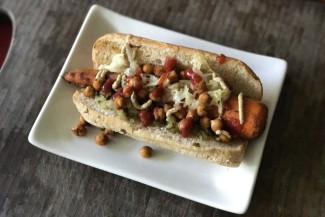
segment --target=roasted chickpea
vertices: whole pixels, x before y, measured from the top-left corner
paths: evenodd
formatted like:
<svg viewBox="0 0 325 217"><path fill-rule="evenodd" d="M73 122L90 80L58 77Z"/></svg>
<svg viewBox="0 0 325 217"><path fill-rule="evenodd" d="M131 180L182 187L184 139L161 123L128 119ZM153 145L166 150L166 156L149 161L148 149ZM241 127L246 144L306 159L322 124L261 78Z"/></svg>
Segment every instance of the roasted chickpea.
<svg viewBox="0 0 325 217"><path fill-rule="evenodd" d="M99 77L100 78L95 78L92 85L95 90L98 91L100 90L102 86L105 82L105 78Z"/></svg>
<svg viewBox="0 0 325 217"><path fill-rule="evenodd" d="M206 92L205 92L203 93L202 93L199 95L198 100L201 104L205 104L205 105L209 104L211 100L211 96Z"/></svg>
<svg viewBox="0 0 325 217"><path fill-rule="evenodd" d="M139 153L143 158L150 158L152 156L153 150L150 146L144 146L140 148Z"/></svg>
<svg viewBox="0 0 325 217"><path fill-rule="evenodd" d="M196 84L194 88L195 88L195 91L199 94L200 94L207 91L207 89L206 82L203 80L200 81L200 82Z"/></svg>
<svg viewBox="0 0 325 217"><path fill-rule="evenodd" d="M222 132L219 136L219 140L222 142L226 143L230 142L231 138L228 134Z"/></svg>
<svg viewBox="0 0 325 217"><path fill-rule="evenodd" d="M162 65L158 65L156 66L155 66L154 70L154 74L159 77L164 73L166 72L163 66Z"/></svg>
<svg viewBox="0 0 325 217"><path fill-rule="evenodd" d="M204 129L206 129L210 127L210 119L206 116L202 117L200 119L200 126Z"/></svg>
<svg viewBox="0 0 325 217"><path fill-rule="evenodd" d="M95 89L91 86L87 86L84 91L84 93L83 91L84 96L89 97L93 97L95 94Z"/></svg>
<svg viewBox="0 0 325 217"><path fill-rule="evenodd" d="M84 124L79 123L76 125L71 129L73 133L77 136L82 136L86 135L86 128Z"/></svg>
<svg viewBox="0 0 325 217"><path fill-rule="evenodd" d="M184 138L188 137L190 134L192 130L194 122L192 118L185 118L183 119L178 123L178 127L181 133L181 136Z"/></svg>
<svg viewBox="0 0 325 217"><path fill-rule="evenodd" d="M188 109L183 107L178 111L174 113L174 115L175 116L179 119L184 119L186 116L188 112Z"/></svg>
<svg viewBox="0 0 325 217"><path fill-rule="evenodd" d="M108 141L108 137L107 135L103 133L98 133L100 134L97 134L95 138L96 144L101 146L105 145Z"/></svg>
<svg viewBox="0 0 325 217"><path fill-rule="evenodd" d="M207 112L204 104L199 104L196 110L198 115L198 116L203 117L201 116L206 116L207 114Z"/></svg>
<svg viewBox="0 0 325 217"><path fill-rule="evenodd" d="M170 71L167 76L167 78L170 82L172 85L172 83L176 83L179 79L177 72L174 70L172 71Z"/></svg>
<svg viewBox="0 0 325 217"><path fill-rule="evenodd" d="M138 113L138 116L144 127L148 127L154 120L155 118L153 112L154 111L142 110Z"/></svg>
<svg viewBox="0 0 325 217"><path fill-rule="evenodd" d="M116 109L120 109L123 108L125 101L123 96L119 95L118 95L113 99L114 103Z"/></svg>
<svg viewBox="0 0 325 217"><path fill-rule="evenodd" d="M134 90L138 90L142 89L143 86L141 77L137 76L135 76L131 78L129 82L129 86L131 86Z"/></svg>
<svg viewBox="0 0 325 217"><path fill-rule="evenodd" d="M166 115L164 109L160 107L155 107L153 112L155 119L155 120L162 121L165 119Z"/></svg>
<svg viewBox="0 0 325 217"><path fill-rule="evenodd" d="M143 73L144 73L148 74L153 72L154 70L154 66L151 64L144 64L142 69Z"/></svg>
<svg viewBox="0 0 325 217"><path fill-rule="evenodd" d="M164 111L166 112L170 109L174 107L170 104L166 103L165 105L164 103Z"/></svg>
<svg viewBox="0 0 325 217"><path fill-rule="evenodd" d="M133 88L130 86L127 86L123 87L123 96L127 98L131 98L129 97L131 96L133 92Z"/></svg>
<svg viewBox="0 0 325 217"><path fill-rule="evenodd" d="M150 92L149 97L150 99L154 101L159 102L164 94L164 92L165 92L163 87L159 85L157 87Z"/></svg>
<svg viewBox="0 0 325 217"><path fill-rule="evenodd" d="M149 94L149 91L145 88L141 88L143 89L138 90L136 93L137 96L141 99L147 99Z"/></svg>
<svg viewBox="0 0 325 217"><path fill-rule="evenodd" d="M186 118L190 117L194 119L192 120L197 120L198 119L198 115L196 110L192 109L189 109L187 113Z"/></svg>
<svg viewBox="0 0 325 217"><path fill-rule="evenodd" d="M223 126L223 122L222 122L221 118L217 118L215 119L210 121L210 124L212 131L217 132L215 131L222 130Z"/></svg>

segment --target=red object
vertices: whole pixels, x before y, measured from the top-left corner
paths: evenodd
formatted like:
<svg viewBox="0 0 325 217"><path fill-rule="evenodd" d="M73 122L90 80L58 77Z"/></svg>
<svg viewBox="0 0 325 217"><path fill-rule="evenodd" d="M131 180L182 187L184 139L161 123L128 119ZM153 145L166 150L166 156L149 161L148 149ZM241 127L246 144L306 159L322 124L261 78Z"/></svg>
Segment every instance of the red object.
<svg viewBox="0 0 325 217"><path fill-rule="evenodd" d="M12 37L12 24L11 20L6 14L0 13L0 68L1 68L3 64L10 46L11 39Z"/></svg>
<svg viewBox="0 0 325 217"><path fill-rule="evenodd" d="M108 79L107 79L103 86L101 88L102 93L107 94L111 92L112 90L112 86L115 81L116 80L114 80L110 78Z"/></svg>
<svg viewBox="0 0 325 217"><path fill-rule="evenodd" d="M165 91L164 92L164 87L160 85L158 85L152 92L153 97L154 97L158 98L163 96Z"/></svg>
<svg viewBox="0 0 325 217"><path fill-rule="evenodd" d="M134 90L139 90L143 88L142 80L140 76L135 76L137 75L130 77L129 77L126 79L129 84L133 89Z"/></svg>
<svg viewBox="0 0 325 217"><path fill-rule="evenodd" d="M181 135L183 138L187 138L190 134L192 130L193 126L193 118L189 117L184 119L179 122L179 130L181 131Z"/></svg>
<svg viewBox="0 0 325 217"><path fill-rule="evenodd" d="M226 56L224 54L220 54L220 55L216 57L216 61L217 60L219 64L221 64L225 63L226 59Z"/></svg>
<svg viewBox="0 0 325 217"><path fill-rule="evenodd" d="M117 96L122 96L123 98L123 88L118 89L113 95L112 97L113 101Z"/></svg>
<svg viewBox="0 0 325 217"><path fill-rule="evenodd" d="M158 85L163 86L164 83L167 78L167 73L163 73L160 77L159 82L158 80Z"/></svg>
<svg viewBox="0 0 325 217"><path fill-rule="evenodd" d="M138 114L140 120L143 124L144 127L146 127L150 125L154 120L154 116L152 112L145 110L141 110Z"/></svg>
<svg viewBox="0 0 325 217"><path fill-rule="evenodd" d="M142 68L139 68L135 71L134 76L141 76L142 72L143 74Z"/></svg>
<svg viewBox="0 0 325 217"><path fill-rule="evenodd" d="M175 70L177 62L176 58L172 57L168 57L165 61L164 66L165 71L168 72Z"/></svg>
<svg viewBox="0 0 325 217"><path fill-rule="evenodd" d="M185 78L190 79L193 85L198 84L202 79L201 77L190 68L186 69L184 74Z"/></svg>

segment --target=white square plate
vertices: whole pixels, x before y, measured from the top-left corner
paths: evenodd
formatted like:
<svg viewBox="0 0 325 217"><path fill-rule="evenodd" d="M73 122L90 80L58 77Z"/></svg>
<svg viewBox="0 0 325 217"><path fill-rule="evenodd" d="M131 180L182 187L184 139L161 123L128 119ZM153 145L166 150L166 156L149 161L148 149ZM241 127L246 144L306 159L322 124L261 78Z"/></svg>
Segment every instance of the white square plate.
<svg viewBox="0 0 325 217"><path fill-rule="evenodd" d="M88 13L66 61L57 80L31 130L29 140L33 145L50 152L87 165L128 178L171 193L220 209L236 213L243 213L247 210L252 194L269 128L285 76L287 63L283 60L255 54L226 47L165 29L120 15L100 6L93 5ZM92 67L91 56L92 45L97 38L109 32L115 32L128 33L175 44L197 48L223 54L243 60L257 73L264 85L264 93L263 102L269 107L269 117L266 129L262 137L255 141L250 143L243 162L238 168L229 168L210 163L205 161L158 148L155 148L155 155L149 159L140 158L138 150L145 143L120 135L113 137L109 145L103 147L95 145L94 136L98 131L92 128L86 137L76 137L71 132L71 127L78 122L79 115L72 101L72 95L76 89L73 85L69 85L61 79L61 75L66 71L77 68Z"/></svg>

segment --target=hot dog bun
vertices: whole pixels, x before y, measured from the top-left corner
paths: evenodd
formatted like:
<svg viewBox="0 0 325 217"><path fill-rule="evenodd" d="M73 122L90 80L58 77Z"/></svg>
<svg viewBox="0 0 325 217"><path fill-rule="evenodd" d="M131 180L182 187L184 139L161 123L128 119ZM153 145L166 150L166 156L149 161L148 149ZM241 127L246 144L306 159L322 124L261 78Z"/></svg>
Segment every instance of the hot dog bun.
<svg viewBox="0 0 325 217"><path fill-rule="evenodd" d="M100 128L106 128L126 135L136 139L145 141L152 144L178 152L182 154L187 154L199 158L205 159L211 162L230 167L235 167L239 166L244 156L245 150L247 146L247 141L239 140L233 141L230 143L222 143L217 141L213 138L206 140L201 140L203 139L193 137L184 139L179 133L172 133L165 128L156 126L144 127L140 121L135 119L131 119L125 120L121 119L115 110L102 109L94 99L86 97L82 94L82 90L78 90L73 96L73 101L80 113L88 123ZM193 145L194 143L200 143L200 148Z"/></svg>
<svg viewBox="0 0 325 217"><path fill-rule="evenodd" d="M107 128L134 138L148 142L155 145L181 153L208 160L208 161L231 167L235 167L239 166L244 156L245 150L247 146L247 141L241 140L233 140L229 143L225 143L219 142L212 138L204 140L193 136L185 139L178 133L174 133L168 130L163 126L154 126L144 127L142 123L137 119L131 119L124 120L117 114L116 109L102 109L100 105L92 98L86 97L82 94L82 90L78 90L73 96L73 101L80 113L86 121L95 126L101 128ZM110 64L112 60L112 56L121 52L126 42L133 47L137 47L136 54L136 61L140 64L150 63L155 65L164 63L166 57L175 57L180 65L180 67L191 67L191 61L195 55L199 54L205 58L212 70L218 73L231 88L233 94L243 93L245 97L247 97L258 100L262 99L263 90L261 82L252 70L244 63L236 59L228 57L227 56L224 63L219 63L218 60L219 55L204 51L151 40L135 36L113 33L115 34L108 34L100 38L95 42L93 47L92 58L95 69L104 64Z"/></svg>
<svg viewBox="0 0 325 217"><path fill-rule="evenodd" d="M261 82L257 75L253 72L251 68L241 61L227 56L224 63L221 64L215 59L220 55L205 51L156 41L136 36L117 33L113 33L111 34L107 34L101 37L94 43L92 53L92 58L95 69L102 64L106 64L110 63L114 54L120 53L122 48L127 40L132 46L138 47L136 56L138 64L151 63L156 65L163 63L166 57L176 57L181 65L181 67L189 67L191 61L196 54L202 55L207 61L210 67L224 79L226 83L230 85L233 93L236 95L243 91L244 96L252 99L261 100L263 93L263 87Z"/></svg>

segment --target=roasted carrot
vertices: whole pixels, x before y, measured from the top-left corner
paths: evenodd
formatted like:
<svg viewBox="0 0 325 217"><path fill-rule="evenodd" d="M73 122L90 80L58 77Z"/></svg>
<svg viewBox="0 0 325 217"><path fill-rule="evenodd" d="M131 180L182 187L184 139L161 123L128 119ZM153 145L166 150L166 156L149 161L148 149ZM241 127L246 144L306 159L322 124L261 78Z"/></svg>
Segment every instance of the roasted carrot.
<svg viewBox="0 0 325 217"><path fill-rule="evenodd" d="M224 124L228 130L237 135L241 138L249 140L256 138L262 133L265 127L267 118L268 109L264 104L259 101L251 99L245 98L243 104L244 116L244 120L243 124L240 124L239 116L238 103L238 98L232 95L225 103L224 107L224 111L222 117Z"/></svg>
<svg viewBox="0 0 325 217"><path fill-rule="evenodd" d="M92 85L93 82L98 72L98 70L96 69L77 69L72 71L66 72L63 76L63 77L65 80L78 86L84 87L87 86Z"/></svg>
<svg viewBox="0 0 325 217"><path fill-rule="evenodd" d="M224 106L222 118L224 125L227 130L241 138L249 140L257 138L263 131L265 127L267 118L268 109L264 104L259 101L247 98L244 98L243 108L244 112L244 123L240 124L238 104L238 99L236 96L232 96L225 102ZM93 69L77 69L72 71L67 72L62 76L65 80L78 86L84 87L87 86L92 85L95 78L99 70ZM208 115L212 119L218 118L218 110L217 106L210 106L207 111ZM109 73L109 77L115 80L117 76L117 73Z"/></svg>

